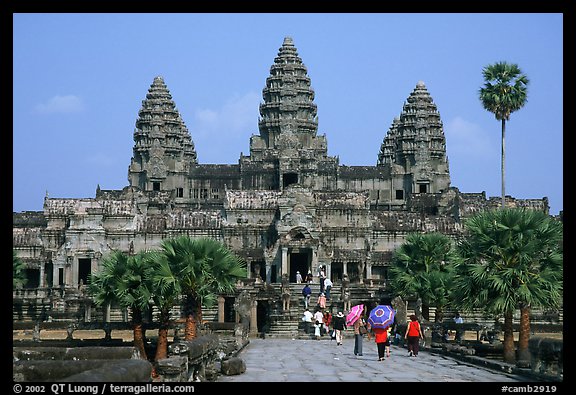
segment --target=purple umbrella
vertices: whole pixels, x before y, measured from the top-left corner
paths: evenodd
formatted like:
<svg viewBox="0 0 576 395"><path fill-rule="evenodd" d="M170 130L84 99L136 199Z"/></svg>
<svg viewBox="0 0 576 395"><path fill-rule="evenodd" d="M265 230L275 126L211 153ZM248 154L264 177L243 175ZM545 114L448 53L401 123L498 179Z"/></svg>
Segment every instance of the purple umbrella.
<svg viewBox="0 0 576 395"><path fill-rule="evenodd" d="M387 305L379 305L370 311L368 319L369 324L373 328L378 328L385 329L391 325L394 321L395 311L391 306Z"/></svg>
<svg viewBox="0 0 576 395"><path fill-rule="evenodd" d="M351 326L361 317L364 307L361 303L361 305L356 305L352 307L346 317L346 326Z"/></svg>

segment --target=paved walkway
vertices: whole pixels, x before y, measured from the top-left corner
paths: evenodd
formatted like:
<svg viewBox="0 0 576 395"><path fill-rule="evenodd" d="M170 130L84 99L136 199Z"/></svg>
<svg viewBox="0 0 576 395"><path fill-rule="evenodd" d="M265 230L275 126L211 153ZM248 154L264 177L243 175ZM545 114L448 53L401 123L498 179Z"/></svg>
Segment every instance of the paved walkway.
<svg viewBox="0 0 576 395"><path fill-rule="evenodd" d="M292 382L296 381L307 382L506 382L510 383L527 382L526 378L493 371L444 356L421 351L417 358L409 357L405 348L391 346L391 356L384 361L378 361L377 347L373 340L363 339L363 356L354 356L353 351L354 344L352 338L345 338L343 346L337 346L333 340L251 339L249 344L237 355L246 362L246 373L235 376L220 376L218 382Z"/></svg>

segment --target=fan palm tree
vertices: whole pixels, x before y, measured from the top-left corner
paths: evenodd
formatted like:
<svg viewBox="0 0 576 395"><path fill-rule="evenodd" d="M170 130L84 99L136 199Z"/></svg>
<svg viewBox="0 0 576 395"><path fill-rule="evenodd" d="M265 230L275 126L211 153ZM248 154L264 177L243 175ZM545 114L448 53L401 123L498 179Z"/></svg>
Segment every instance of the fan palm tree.
<svg viewBox="0 0 576 395"><path fill-rule="evenodd" d="M394 253L389 274L393 292L403 297L418 296L422 301L422 307L424 318L429 319L429 305L436 306L435 320L441 322L444 310L449 302L450 282L452 278L453 266L455 261L458 257L455 252L452 240L447 236L436 232L426 234L414 233L407 235L406 240Z"/></svg>
<svg viewBox="0 0 576 395"><path fill-rule="evenodd" d="M180 282L180 287L184 300L183 308L186 319L185 340L193 340L197 335L197 323L201 322L202 306L210 307L216 300L218 294L234 291L236 280L246 277L246 271L245 264L222 243L214 239L208 238L191 239L187 236L179 236L179 237L162 241L161 249L166 257L168 265L175 276Z"/></svg>
<svg viewBox="0 0 576 395"><path fill-rule="evenodd" d="M27 283L27 279L26 275L24 271L25 269L25 265L21 258L18 257L16 252L17 251L13 250L13 289L21 288Z"/></svg>
<svg viewBox="0 0 576 395"><path fill-rule="evenodd" d="M521 310L519 345L519 357L525 361L528 355L529 325L529 315L531 306L546 307L558 307L562 299L563 258L561 247L563 232L562 224L543 212L523 208L515 209L492 210L479 213L465 221L467 235L459 244L458 249L463 259L456 267L456 277L454 283L454 293L464 308L482 308L491 314L504 316L504 360L511 363L515 361L515 355L513 325L513 315L517 308Z"/></svg>
<svg viewBox="0 0 576 395"><path fill-rule="evenodd" d="M111 255L103 259L102 268L98 273L91 275L88 286L89 292L93 295L95 303L100 306L105 306L115 304L131 310L134 341L134 345L139 351L142 359L147 359L144 343L143 316L149 309L149 302L152 296L151 283L153 268L149 263L146 252L141 252L135 255L128 255L120 251L114 251Z"/></svg>
<svg viewBox="0 0 576 395"><path fill-rule="evenodd" d="M509 64L505 62L498 62L494 64L484 67L482 73L486 84L479 91L479 96L484 108L495 115L496 119L501 121L501 149L502 207L505 208L505 129L506 123L510 118L511 113L516 111L523 107L527 101L527 86L529 82L528 78L524 75L516 64Z"/></svg>
<svg viewBox="0 0 576 395"><path fill-rule="evenodd" d="M149 256L151 264L154 268L154 272L152 276L152 282L154 291L153 296L154 305L159 309L159 321L158 338L156 352L154 360L157 361L167 357L168 341L168 332L170 325L170 310L178 303L181 292L180 280L173 272L165 255L159 251L152 251Z"/></svg>

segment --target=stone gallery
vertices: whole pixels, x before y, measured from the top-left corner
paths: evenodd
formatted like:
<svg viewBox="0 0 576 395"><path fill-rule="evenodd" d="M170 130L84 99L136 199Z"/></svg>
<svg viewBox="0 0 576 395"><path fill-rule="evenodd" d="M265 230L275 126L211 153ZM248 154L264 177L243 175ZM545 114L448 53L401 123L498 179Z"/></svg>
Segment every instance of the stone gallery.
<svg viewBox="0 0 576 395"><path fill-rule="evenodd" d="M28 289L76 289L87 282L90 274L98 271L103 258L115 249L129 253L158 248L162 240L184 234L194 238L206 236L221 240L247 263L249 284L256 288L259 284L280 285L284 274L294 284L297 272L317 274L319 266L325 268L326 275L337 285L346 277L352 286L367 284L384 286L393 251L403 243L408 233L438 231L457 238L462 231L462 220L475 212L500 205L500 197L487 198L485 193L464 193L451 184L445 136L439 112L424 83L416 81L404 104L398 103L399 115L383 133L380 149L367 155L374 155L375 166L342 166L337 156L328 156L326 135L318 135L317 107L307 70L291 38L286 37L275 58L263 89L258 122L259 134L250 136L249 156L241 154L236 164L199 164L192 133L188 130L163 78L155 76L144 99L135 123L133 154L128 167L128 184L121 190L96 189L95 198L45 197L43 211L13 213L13 247L27 267ZM548 199L518 199L507 197L506 205L549 211ZM43 301L45 308L56 309L56 303Z"/></svg>

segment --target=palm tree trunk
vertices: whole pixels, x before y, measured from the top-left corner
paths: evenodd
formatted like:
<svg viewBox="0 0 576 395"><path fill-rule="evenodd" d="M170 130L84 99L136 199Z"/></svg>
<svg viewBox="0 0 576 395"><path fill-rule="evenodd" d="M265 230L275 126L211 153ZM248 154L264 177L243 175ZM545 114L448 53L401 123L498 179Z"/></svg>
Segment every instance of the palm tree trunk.
<svg viewBox="0 0 576 395"><path fill-rule="evenodd" d="M169 309L161 309L159 317L160 321L160 326L158 332L157 348L156 351L155 360L156 362L162 359L167 358L168 340L168 334L170 314Z"/></svg>
<svg viewBox="0 0 576 395"><path fill-rule="evenodd" d="M530 306L523 306L520 310L521 313L520 318L520 327L518 347L518 364L522 367L530 367L530 362L531 356L528 348L530 335Z"/></svg>
<svg viewBox="0 0 576 395"><path fill-rule="evenodd" d="M139 351L141 359L147 360L147 356L145 348L144 335L143 325L142 320L142 311L136 308L133 308L132 311L133 336L133 343L135 348Z"/></svg>
<svg viewBox="0 0 576 395"><path fill-rule="evenodd" d="M502 197L501 195L502 201L502 207L500 208L504 209L505 207L505 119L502 119L502 133L501 140L502 144L501 161L501 179Z"/></svg>
<svg viewBox="0 0 576 395"><path fill-rule="evenodd" d="M514 343L513 320L513 311L507 311L504 316L504 333L503 352L503 356L504 362L511 363L515 363L515 347Z"/></svg>
<svg viewBox="0 0 576 395"><path fill-rule="evenodd" d="M198 310L198 306L199 302L194 296L188 295L185 299L185 306L184 310L186 315L185 332L185 340L188 341L195 339L197 336L197 323L196 314Z"/></svg>

